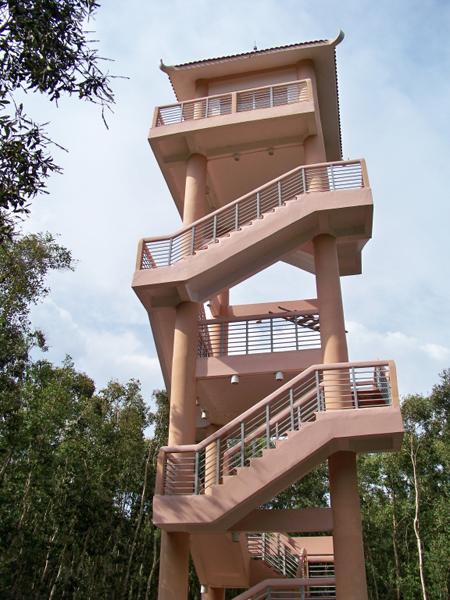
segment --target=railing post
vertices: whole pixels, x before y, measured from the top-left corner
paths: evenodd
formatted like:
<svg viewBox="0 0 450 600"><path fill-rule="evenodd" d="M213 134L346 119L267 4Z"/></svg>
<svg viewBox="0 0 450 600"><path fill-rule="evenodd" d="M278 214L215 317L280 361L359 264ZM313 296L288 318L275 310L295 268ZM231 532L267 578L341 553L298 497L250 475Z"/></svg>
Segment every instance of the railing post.
<svg viewBox="0 0 450 600"><path fill-rule="evenodd" d="M290 414L291 424L291 430L294 431L295 429L295 425L294 404L294 393L293 388L290 388L289 393Z"/></svg>
<svg viewBox="0 0 450 600"><path fill-rule="evenodd" d="M241 463L241 467L245 467L245 423L241 421L240 428L241 444L240 455Z"/></svg>
<svg viewBox="0 0 450 600"><path fill-rule="evenodd" d="M205 118L209 117L208 116L209 108L209 99L210 98L206 97L205 102Z"/></svg>
<svg viewBox="0 0 450 600"><path fill-rule="evenodd" d="M273 105L273 86L270 86L269 90L270 106L272 109Z"/></svg>
<svg viewBox="0 0 450 600"><path fill-rule="evenodd" d="M270 352L272 352L273 354L274 349L273 330L273 318L269 318L270 326Z"/></svg>
<svg viewBox="0 0 450 600"><path fill-rule="evenodd" d="M168 266L172 265L171 264L172 256L173 242L173 238L174 237L170 238L169 248L168 261Z"/></svg>
<svg viewBox="0 0 450 600"><path fill-rule="evenodd" d="M267 589L267 597L266 595L267 600L272 600L272 589L273 588L269 587Z"/></svg>
<svg viewBox="0 0 450 600"><path fill-rule="evenodd" d="M316 385L317 405L318 413L322 410L321 394L320 381L320 377L319 372L317 369L315 373Z"/></svg>
<svg viewBox="0 0 450 600"><path fill-rule="evenodd" d="M216 462L216 472L215 483L218 484L220 483L220 448L221 444L220 442L220 438L217 438L216 443L216 458L215 456Z"/></svg>
<svg viewBox="0 0 450 600"><path fill-rule="evenodd" d="M194 483L194 494L197 495L199 494L199 459L200 461L199 451L195 451L195 462Z"/></svg>
<svg viewBox="0 0 450 600"><path fill-rule="evenodd" d="M299 348L298 329L298 326L296 321L294 321L295 333L295 337L296 349L298 352Z"/></svg>
<svg viewBox="0 0 450 600"><path fill-rule="evenodd" d="M250 321L246 320L245 333L245 353L248 354L249 352L249 322Z"/></svg>
<svg viewBox="0 0 450 600"><path fill-rule="evenodd" d="M351 368L352 380L352 385L354 397L355 408L358 409L359 407L358 399L358 395L356 379L355 368L353 367Z"/></svg>
<svg viewBox="0 0 450 600"><path fill-rule="evenodd" d="M235 229L236 231L239 230L239 203L236 203L235 206Z"/></svg>
<svg viewBox="0 0 450 600"><path fill-rule="evenodd" d="M215 214L213 218L213 242L216 242L217 240L217 214Z"/></svg>
<svg viewBox="0 0 450 600"><path fill-rule="evenodd" d="M306 179L305 170L303 167L301 170L301 177L302 189L302 193L306 193L307 192L306 185Z"/></svg>
<svg viewBox="0 0 450 600"><path fill-rule="evenodd" d="M225 349L225 336L226 324L221 322L220 327L220 355L222 356L226 354Z"/></svg>
<svg viewBox="0 0 450 600"><path fill-rule="evenodd" d="M266 428L266 448L270 448L270 407L268 403L266 406L265 412Z"/></svg>
<svg viewBox="0 0 450 600"><path fill-rule="evenodd" d="M257 218L260 218L260 194L258 191L256 194L256 210Z"/></svg>
<svg viewBox="0 0 450 600"><path fill-rule="evenodd" d="M194 224L191 228L191 255L193 255L195 250L195 226Z"/></svg>
<svg viewBox="0 0 450 600"><path fill-rule="evenodd" d="M231 113L237 113L237 94L236 92L232 92L231 95Z"/></svg>
<svg viewBox="0 0 450 600"><path fill-rule="evenodd" d="M305 592L305 586L303 585L304 586L300 586L300 588L301 600L305 600L306 599Z"/></svg>
<svg viewBox="0 0 450 600"><path fill-rule="evenodd" d="M335 188L334 171L334 164L330 165L330 169L331 183L331 188L334 192Z"/></svg>
<svg viewBox="0 0 450 600"><path fill-rule="evenodd" d="M361 187L370 187L366 163L365 160L359 161L359 162L361 170Z"/></svg>
<svg viewBox="0 0 450 600"><path fill-rule="evenodd" d="M277 185L278 191L278 206L282 206L282 184L281 180L279 180Z"/></svg>

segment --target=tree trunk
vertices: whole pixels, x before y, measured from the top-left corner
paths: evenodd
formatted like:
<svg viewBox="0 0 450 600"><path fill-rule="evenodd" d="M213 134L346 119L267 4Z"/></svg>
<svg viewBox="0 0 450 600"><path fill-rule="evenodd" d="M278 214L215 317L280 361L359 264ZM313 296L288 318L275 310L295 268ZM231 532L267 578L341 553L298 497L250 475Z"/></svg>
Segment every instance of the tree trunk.
<svg viewBox="0 0 450 600"><path fill-rule="evenodd" d="M421 585L422 596L423 600L428 600L425 582L424 571L423 550L422 541L420 535L419 506L419 484L417 476L417 460L418 446L414 453L413 438L411 435L410 450L410 454L413 471L413 479L415 495L415 514L413 523L417 544L419 563L419 570Z"/></svg>
<svg viewBox="0 0 450 600"><path fill-rule="evenodd" d="M394 556L395 577L396 595L396 599L401 600L400 577L400 566L398 552L397 538L398 528L398 524L396 516L396 500L395 493L392 489L392 525L393 529L392 532L392 536Z"/></svg>
<svg viewBox="0 0 450 600"><path fill-rule="evenodd" d="M153 532L153 560L152 565L147 582L146 592L144 600L149 600L152 585L154 576L159 562L159 543L158 545L159 538L158 533L155 529Z"/></svg>
<svg viewBox="0 0 450 600"><path fill-rule="evenodd" d="M148 478L148 473L151 456L151 446L149 445L145 464L144 475L144 479L141 496L139 511L135 531L131 548L125 577L122 592L123 599L127 596L127 589L132 563L136 549L138 536L139 534L143 518ZM130 591L129 598L131 598L131 589Z"/></svg>

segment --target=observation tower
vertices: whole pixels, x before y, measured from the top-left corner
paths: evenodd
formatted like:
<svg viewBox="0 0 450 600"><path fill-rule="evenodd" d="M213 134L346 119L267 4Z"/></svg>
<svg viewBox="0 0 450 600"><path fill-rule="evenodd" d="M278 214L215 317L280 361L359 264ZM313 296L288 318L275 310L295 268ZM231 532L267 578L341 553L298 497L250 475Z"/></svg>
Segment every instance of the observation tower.
<svg viewBox="0 0 450 600"><path fill-rule="evenodd" d="M334 39L301 43L170 66L160 64L174 89L176 103L156 108L148 139L181 218L179 231L139 241L133 288L148 313L170 403L169 441L160 451L153 509L153 521L161 530L159 600L186 600L190 554L202 587L203 600L224 600L226 587L244 589L239 600L310 599L366 600L367 591L356 461L357 453L399 450L403 432L394 362L367 357L367 362L349 362L340 278L362 273L361 253L372 233L373 200L364 159L342 160L342 152L335 50L344 34ZM315 275L317 298L304 299L292 276L292 298L244 305L232 304L230 289L280 260ZM273 498L324 462L328 462L330 508L274 509Z"/></svg>

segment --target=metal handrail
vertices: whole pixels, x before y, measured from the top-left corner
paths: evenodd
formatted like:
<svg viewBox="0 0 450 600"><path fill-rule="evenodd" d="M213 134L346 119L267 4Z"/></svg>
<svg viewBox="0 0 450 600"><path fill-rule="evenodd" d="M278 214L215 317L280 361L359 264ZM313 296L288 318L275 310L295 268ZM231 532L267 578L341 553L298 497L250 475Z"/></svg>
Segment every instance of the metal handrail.
<svg viewBox="0 0 450 600"><path fill-rule="evenodd" d="M147 238L143 239L139 261L140 269L148 269L166 267L174 264L180 260L207 248L221 239L275 210L300 195L316 192L334 191L365 188L369 186L364 160L360 159L351 161L339 161L298 167L271 181L187 226L172 235Z"/></svg>
<svg viewBox="0 0 450 600"><path fill-rule="evenodd" d="M336 600L335 582L334 578L326 577L328 578L319 578L312 580L308 578L268 579L259 583L253 587L236 597L235 600L313 600L317 599L324 600Z"/></svg>
<svg viewBox="0 0 450 600"><path fill-rule="evenodd" d="M220 116L264 108L272 108L312 100L311 79L304 79L244 90L235 92L231 92L192 99L185 101L157 107L155 112L154 127L167 126L195 120Z"/></svg>
<svg viewBox="0 0 450 600"><path fill-rule="evenodd" d="M289 541L288 537L280 533L270 532L264 532L262 533L247 533L247 542L249 554L252 559L261 560L281 575L288 577L298 577L305 576L303 560L303 556L296 553Z"/></svg>
<svg viewBox="0 0 450 600"><path fill-rule="evenodd" d="M273 448L277 441L286 439L288 432L301 430L305 423L315 421L317 413L333 409L356 410L394 405L398 405L398 395L395 370L395 364L391 361L343 363L312 366L199 443L192 445L166 447L160 448L157 482L157 493L171 495L204 494L209 487L222 483L225 476L236 475L239 468L249 467L251 459L262 456L263 450Z"/></svg>
<svg viewBox="0 0 450 600"><path fill-rule="evenodd" d="M198 331L198 356L202 357L246 355L258 353L316 349L320 349L320 326L318 313L305 313L294 311L277 314L254 315L246 318L229 318L203 319L199 322Z"/></svg>
<svg viewBox="0 0 450 600"><path fill-rule="evenodd" d="M334 577L335 573L334 561L334 557L332 554L330 557L330 561L319 561L315 562L310 556L308 562L308 575L310 578L325 577Z"/></svg>

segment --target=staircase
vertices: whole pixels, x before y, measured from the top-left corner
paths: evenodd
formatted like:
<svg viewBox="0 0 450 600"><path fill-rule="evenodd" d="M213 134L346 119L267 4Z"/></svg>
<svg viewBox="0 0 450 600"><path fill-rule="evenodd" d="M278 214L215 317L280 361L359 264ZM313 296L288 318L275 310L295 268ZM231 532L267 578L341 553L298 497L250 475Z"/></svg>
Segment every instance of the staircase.
<svg viewBox="0 0 450 600"><path fill-rule="evenodd" d="M326 163L299 167L290 171L169 236L146 238L140 242L133 288L145 305L155 304L155 298L165 305L174 305L183 300L202 301L226 287L233 286L280 259L302 267L302 256L308 253L297 251L316 235L328 231L339 237L348 256L349 243L357 255L371 234L372 202L364 161L357 160ZM350 274L353 268L342 263L341 274ZM305 268L310 269L309 259L305 259ZM351 265L356 262L351 256Z"/></svg>
<svg viewBox="0 0 450 600"><path fill-rule="evenodd" d="M198 444L187 446L162 447L159 455L156 493L154 500L153 518L156 525L169 531L223 531L244 517L251 510L260 506L307 473L333 453L340 450L365 451L393 450L399 447L403 431L397 393L395 366L392 361L376 361L364 363L345 363L312 366Z"/></svg>
<svg viewBox="0 0 450 600"><path fill-rule="evenodd" d="M307 569L307 564L306 552L298 552L295 546L287 535L279 533L268 532L270 533L247 533L248 548L251 559L256 560L260 560L273 570L276 575L293 578L298 577L305 577Z"/></svg>

